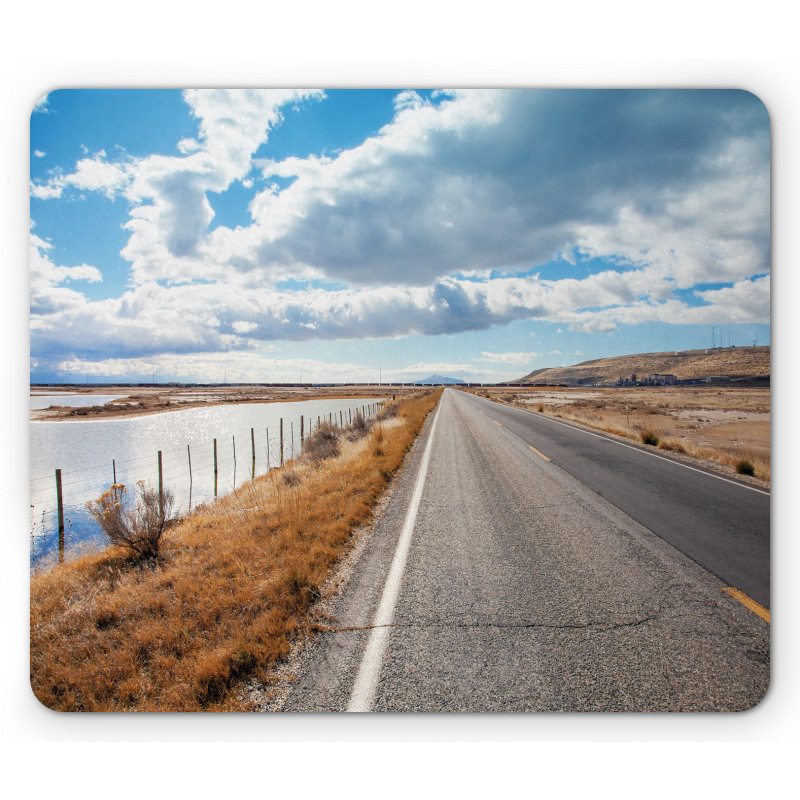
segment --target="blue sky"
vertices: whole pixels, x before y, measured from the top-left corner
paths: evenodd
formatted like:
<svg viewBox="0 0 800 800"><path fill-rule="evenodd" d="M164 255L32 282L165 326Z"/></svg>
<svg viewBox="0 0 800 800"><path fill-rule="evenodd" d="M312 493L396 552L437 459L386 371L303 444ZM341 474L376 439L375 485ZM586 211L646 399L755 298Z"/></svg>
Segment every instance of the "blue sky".
<svg viewBox="0 0 800 800"><path fill-rule="evenodd" d="M31 115L31 381L82 382L156 380L267 382L413 380L435 373L485 382L517 378L534 369L619 354L770 341L770 135L768 114L757 97L742 91L589 90L112 90L57 90L42 98Z"/></svg>

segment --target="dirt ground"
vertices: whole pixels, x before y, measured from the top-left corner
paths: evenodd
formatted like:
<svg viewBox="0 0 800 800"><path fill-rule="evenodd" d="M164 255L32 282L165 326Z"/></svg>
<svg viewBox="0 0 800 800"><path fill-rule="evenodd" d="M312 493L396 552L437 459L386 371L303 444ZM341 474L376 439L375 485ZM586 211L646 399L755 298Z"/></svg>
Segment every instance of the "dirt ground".
<svg viewBox="0 0 800 800"><path fill-rule="evenodd" d="M652 428L661 438L675 439L689 446L713 448L730 454L770 463L770 388L698 387L687 387L651 387L568 389L491 389L491 395L524 407L536 409L541 404L547 412L586 422L596 427L635 432Z"/></svg>
<svg viewBox="0 0 800 800"><path fill-rule="evenodd" d="M402 387L373 385L322 387L309 386L291 387L247 386L173 387L166 386L142 387L119 386L71 387L31 386L31 391L41 396L50 390L54 391L50 408L31 411L30 420L82 418L122 418L203 406L233 403L253 403L299 401L313 399L352 397L364 398L393 396L413 391L415 387ZM60 395L64 393L86 395L124 395L120 399L114 400L105 405L77 407L62 405Z"/></svg>

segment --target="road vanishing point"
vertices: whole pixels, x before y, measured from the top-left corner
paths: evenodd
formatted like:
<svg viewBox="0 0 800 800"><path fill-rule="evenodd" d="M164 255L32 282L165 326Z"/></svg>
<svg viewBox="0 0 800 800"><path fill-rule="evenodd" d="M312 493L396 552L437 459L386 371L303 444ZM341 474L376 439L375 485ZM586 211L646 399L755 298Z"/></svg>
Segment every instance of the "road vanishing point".
<svg viewBox="0 0 800 800"><path fill-rule="evenodd" d="M417 440L397 484L354 561L345 588L329 602L327 627L296 658L295 679L274 703L274 710L379 712L654 711L730 711L751 709L765 696L769 685L769 571L770 493L665 456L654 450L457 390L446 389Z"/></svg>

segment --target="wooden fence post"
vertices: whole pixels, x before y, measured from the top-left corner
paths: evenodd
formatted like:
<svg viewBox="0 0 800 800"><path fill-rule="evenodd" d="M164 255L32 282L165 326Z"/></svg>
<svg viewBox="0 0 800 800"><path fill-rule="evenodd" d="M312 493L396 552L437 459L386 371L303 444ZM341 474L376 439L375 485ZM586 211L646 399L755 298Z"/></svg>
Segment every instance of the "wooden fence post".
<svg viewBox="0 0 800 800"><path fill-rule="evenodd" d="M162 451L158 450L158 470L159 492L159 522L162 527L164 523L164 507L163 484L162 459Z"/></svg>
<svg viewBox="0 0 800 800"><path fill-rule="evenodd" d="M282 467L284 463L284 452L283 429L283 418L280 418L280 466Z"/></svg>
<svg viewBox="0 0 800 800"><path fill-rule="evenodd" d="M62 490L61 473L61 469L56 469L55 474L57 494L58 520L58 536L59 558L59 563L63 563L64 553L64 526L63 503Z"/></svg>
<svg viewBox="0 0 800 800"><path fill-rule="evenodd" d="M252 457L252 480L255 476L255 462L256 458L255 453L254 430L251 426L251 435Z"/></svg>
<svg viewBox="0 0 800 800"><path fill-rule="evenodd" d="M189 511L191 511L192 489L192 473L191 460L190 445L187 444L187 449L189 472L190 479L189 498Z"/></svg>
<svg viewBox="0 0 800 800"><path fill-rule="evenodd" d="M217 456L217 442L216 437L213 441L214 459L214 493L215 499L217 496L218 475Z"/></svg>

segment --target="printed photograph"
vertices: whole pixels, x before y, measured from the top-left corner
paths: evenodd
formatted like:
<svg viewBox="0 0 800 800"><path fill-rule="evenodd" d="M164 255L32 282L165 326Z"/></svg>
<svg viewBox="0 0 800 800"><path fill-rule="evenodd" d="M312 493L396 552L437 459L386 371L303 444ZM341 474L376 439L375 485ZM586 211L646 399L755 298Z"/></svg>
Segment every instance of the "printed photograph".
<svg viewBox="0 0 800 800"><path fill-rule="evenodd" d="M738 712L758 706L770 685L771 241L769 108L748 90L706 89L63 88L40 97L30 114L30 685L39 704L57 712Z"/></svg>

